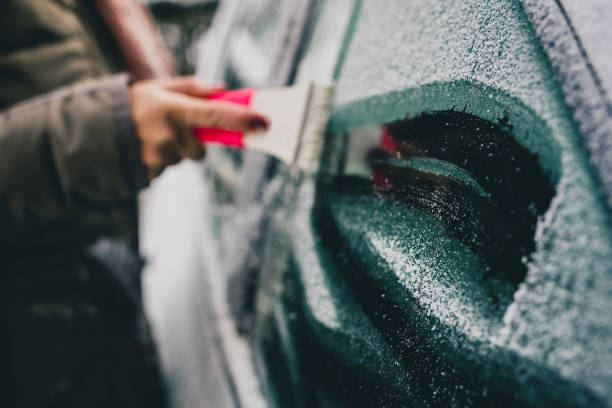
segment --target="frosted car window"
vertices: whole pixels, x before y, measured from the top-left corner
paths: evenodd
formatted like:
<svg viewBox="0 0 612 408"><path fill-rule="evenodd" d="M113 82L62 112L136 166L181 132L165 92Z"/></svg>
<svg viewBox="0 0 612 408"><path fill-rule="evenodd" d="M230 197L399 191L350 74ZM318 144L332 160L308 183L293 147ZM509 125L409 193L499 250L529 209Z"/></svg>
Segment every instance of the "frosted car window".
<svg viewBox="0 0 612 408"><path fill-rule="evenodd" d="M549 208L554 192L554 179L541 167L537 156L518 143L506 118L491 122L462 111L431 111L381 125L354 128L345 135L344 165L336 175L323 175L318 184L314 221L317 238L337 268L331 270L339 276L361 308L394 351L401 365L410 369L410 389L437 406L460 406L483 405L486 400L500 400L506 391L501 389L478 393L482 386L462 362L467 353L462 338L485 342L503 326L503 320L535 252L535 233L539 218ZM491 370L504 376L503 382L514 381L517 377L503 359L495 356L490 363ZM431 381L446 391L432 397ZM437 347L447 340L450 345L442 351ZM453 387L461 383L461 392Z"/></svg>
<svg viewBox="0 0 612 408"><path fill-rule="evenodd" d="M266 80L273 58L272 43L281 29L280 24L282 7L287 4L287 0L248 0L241 3L237 22L230 37L230 55L229 62L225 67L224 80L230 89L262 86ZM240 181L240 170L243 164L244 155L242 151L216 146L209 146L207 162L215 177L216 199L221 202L233 202L235 198L235 190Z"/></svg>
<svg viewBox="0 0 612 408"><path fill-rule="evenodd" d="M536 156L522 147L512 136L510 127L503 119L495 124L462 112L448 111L422 115L416 118L392 122L380 127L368 127L352 131L348 138L348 156L344 172L334 183L334 195L341 193L357 196L372 196L393 206L401 205L441 224L447 238L455 239L477 255L485 278L498 279L515 285L522 281L526 272L525 261L534 248L535 227L539 216L547 209L554 192L548 177L540 167Z"/></svg>
<svg viewBox="0 0 612 408"><path fill-rule="evenodd" d="M286 2L282 0L249 0L245 6L245 26L249 34L257 45L260 47L263 54L270 58L272 53L271 44L274 38L274 34L280 18L280 12L282 4Z"/></svg>
<svg viewBox="0 0 612 408"><path fill-rule="evenodd" d="M288 3L284 0L248 0L242 7L240 21L232 37L230 45L230 66L228 70L236 87L251 86L260 86L264 85L273 62L274 40L280 28L283 7Z"/></svg>
<svg viewBox="0 0 612 408"><path fill-rule="evenodd" d="M315 2L314 18L315 24L305 43L304 52L299 65L296 77L296 82L312 81L329 82L333 80L334 73L341 51L353 11L355 7L355 0L337 0L333 1L321 1Z"/></svg>

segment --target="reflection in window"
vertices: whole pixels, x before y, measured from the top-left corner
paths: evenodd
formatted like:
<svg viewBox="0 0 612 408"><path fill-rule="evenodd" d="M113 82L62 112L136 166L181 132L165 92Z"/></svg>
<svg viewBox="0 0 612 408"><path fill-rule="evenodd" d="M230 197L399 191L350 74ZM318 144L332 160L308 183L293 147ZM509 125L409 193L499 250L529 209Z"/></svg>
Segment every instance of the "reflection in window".
<svg viewBox="0 0 612 408"><path fill-rule="evenodd" d="M228 63L225 67L224 79L229 89L263 86L269 73L273 57L273 43L280 29L281 12L288 2L284 0L246 0L241 3L238 18L231 34L229 46L230 50L230 57ZM243 175L242 170L245 152L216 146L208 146L207 165L213 177L213 183L216 193L217 204L226 204L233 203L237 194L236 189Z"/></svg>
<svg viewBox="0 0 612 408"><path fill-rule="evenodd" d="M274 39L274 35L280 18L280 12L283 0L250 0L245 8L245 26L248 32L254 41L268 58L272 57L271 53L272 49L271 45Z"/></svg>
<svg viewBox="0 0 612 408"><path fill-rule="evenodd" d="M235 76L234 81L241 86L252 87L264 86L270 71L273 57L275 38L281 28L279 25L281 20L281 12L286 4L284 0L248 0L241 9L242 13L238 28L233 34L230 46L230 63L232 72Z"/></svg>

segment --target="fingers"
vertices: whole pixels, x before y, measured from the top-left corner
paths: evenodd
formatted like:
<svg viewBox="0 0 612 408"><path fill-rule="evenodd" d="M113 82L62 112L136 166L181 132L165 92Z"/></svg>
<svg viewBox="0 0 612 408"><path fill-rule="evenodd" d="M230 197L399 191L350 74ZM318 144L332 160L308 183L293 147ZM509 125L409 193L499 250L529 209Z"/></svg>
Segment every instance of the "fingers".
<svg viewBox="0 0 612 408"><path fill-rule="evenodd" d="M184 129L181 131L176 131L179 139L180 148L179 150L182 157L194 160L202 160L205 156L205 149L203 145L194 137L190 129Z"/></svg>
<svg viewBox="0 0 612 408"><path fill-rule="evenodd" d="M191 98L184 100L182 104L175 110L177 118L182 125L189 128L202 127L236 131L244 133L268 130L270 123L268 118L246 107L223 101L204 101Z"/></svg>
<svg viewBox="0 0 612 408"><path fill-rule="evenodd" d="M172 140L167 140L161 143L157 146L158 153L160 157L160 164L165 165L171 165L176 164L181 161L182 157L181 152L181 146L175 140L171 139Z"/></svg>
<svg viewBox="0 0 612 408"><path fill-rule="evenodd" d="M137 82L130 87L130 113L134 122L137 136L141 145L141 159L147 168L150 180L160 174L166 166L177 163L181 158L200 159L205 156L205 149L192 134L192 129L197 127L214 128L245 133L266 130L271 125L268 118L246 107L223 101L212 101L204 99L214 93L224 90L224 86L208 87L201 84L192 77L178 77L168 79Z"/></svg>
<svg viewBox="0 0 612 408"><path fill-rule="evenodd" d="M177 141L174 137L149 147L148 151L143 156L143 162L148 171L148 178L152 179L158 176L167 167L178 163L184 158L199 160L203 158L205 154L204 148L196 139L189 135L189 137L181 138Z"/></svg>
<svg viewBox="0 0 612 408"><path fill-rule="evenodd" d="M186 76L184 77L177 77L160 80L158 82L161 86L168 90L200 98L205 98L217 93L224 91L226 88L225 84L219 84L212 86L207 86L198 81L194 76Z"/></svg>

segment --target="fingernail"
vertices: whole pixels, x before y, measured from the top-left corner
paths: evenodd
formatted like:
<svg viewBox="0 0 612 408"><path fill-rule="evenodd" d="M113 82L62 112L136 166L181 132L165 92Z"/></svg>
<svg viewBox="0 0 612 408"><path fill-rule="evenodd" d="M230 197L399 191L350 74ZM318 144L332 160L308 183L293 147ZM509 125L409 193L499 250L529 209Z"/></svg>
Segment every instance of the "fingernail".
<svg viewBox="0 0 612 408"><path fill-rule="evenodd" d="M252 119L249 123L249 128L253 131L262 131L267 130L269 126L267 122L265 120L258 118L254 119Z"/></svg>

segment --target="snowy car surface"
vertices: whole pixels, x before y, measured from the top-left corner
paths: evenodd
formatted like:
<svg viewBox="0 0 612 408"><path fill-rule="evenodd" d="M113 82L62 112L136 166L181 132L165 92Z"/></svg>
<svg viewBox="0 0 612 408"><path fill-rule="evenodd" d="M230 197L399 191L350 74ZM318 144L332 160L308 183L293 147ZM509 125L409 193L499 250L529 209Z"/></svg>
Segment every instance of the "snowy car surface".
<svg viewBox="0 0 612 408"><path fill-rule="evenodd" d="M224 3L203 46L199 76L207 80L222 79L233 87L269 86L310 81L335 83L335 96L319 173L306 174L262 155L210 146L207 159L211 226L207 239L217 243L209 279L222 282L223 295L203 291L203 297L214 297L228 309L232 328L219 328L220 348L225 356L225 375L236 405L250 406L246 390L256 382L257 404L284 407L343 406L548 406L612 406L612 224L610 218L610 63L610 36L601 28L612 7L603 3L499 0L350 0L324 1L244 0ZM231 332L248 346L238 362L227 339ZM238 366L252 364L253 374L241 372Z"/></svg>

